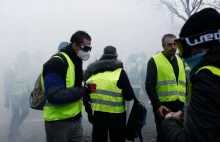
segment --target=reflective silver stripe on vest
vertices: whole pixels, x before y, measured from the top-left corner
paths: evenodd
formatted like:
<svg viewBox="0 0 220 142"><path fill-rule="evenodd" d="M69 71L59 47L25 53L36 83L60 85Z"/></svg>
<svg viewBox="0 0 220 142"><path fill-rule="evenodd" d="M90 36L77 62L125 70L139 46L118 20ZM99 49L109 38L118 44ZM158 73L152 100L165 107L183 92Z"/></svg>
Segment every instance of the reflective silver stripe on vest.
<svg viewBox="0 0 220 142"><path fill-rule="evenodd" d="M163 81L157 82L157 86L161 86L173 84L176 84L176 80L167 80Z"/></svg>
<svg viewBox="0 0 220 142"><path fill-rule="evenodd" d="M187 84L183 81L179 80L179 84L180 84L184 86Z"/></svg>
<svg viewBox="0 0 220 142"><path fill-rule="evenodd" d="M162 86L173 84L176 84L176 80L165 80L167 81L163 81L157 82L157 87ZM179 84L180 84L184 86L186 85L186 83L180 80L179 79Z"/></svg>
<svg viewBox="0 0 220 142"><path fill-rule="evenodd" d="M91 102L94 103L103 105L112 106L119 106L117 107L121 106L124 106L124 102L111 102L104 100L96 99L92 99Z"/></svg>
<svg viewBox="0 0 220 142"><path fill-rule="evenodd" d="M159 97L164 96L169 96L176 95L179 94L177 95L184 96L185 96L185 93L183 92L179 92L177 93L177 91L170 91L166 92L159 92L157 93Z"/></svg>
<svg viewBox="0 0 220 142"><path fill-rule="evenodd" d="M118 93L110 91L103 90L97 89L95 93L102 94L114 97L122 97L122 94L120 93Z"/></svg>

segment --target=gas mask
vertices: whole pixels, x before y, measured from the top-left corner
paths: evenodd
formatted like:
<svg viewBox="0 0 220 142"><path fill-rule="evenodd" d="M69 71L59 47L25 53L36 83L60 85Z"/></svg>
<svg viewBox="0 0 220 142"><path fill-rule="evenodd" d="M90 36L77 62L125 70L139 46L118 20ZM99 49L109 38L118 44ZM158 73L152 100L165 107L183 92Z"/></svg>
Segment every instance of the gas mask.
<svg viewBox="0 0 220 142"><path fill-rule="evenodd" d="M87 51L79 50L77 54L77 55L81 60L86 61L90 58L90 51Z"/></svg>

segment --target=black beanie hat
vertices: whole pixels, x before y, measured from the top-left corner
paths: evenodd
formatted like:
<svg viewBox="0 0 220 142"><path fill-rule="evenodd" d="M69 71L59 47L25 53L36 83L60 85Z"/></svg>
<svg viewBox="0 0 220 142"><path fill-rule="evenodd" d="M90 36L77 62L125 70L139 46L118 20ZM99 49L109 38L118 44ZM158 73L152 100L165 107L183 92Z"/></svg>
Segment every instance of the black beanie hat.
<svg viewBox="0 0 220 142"><path fill-rule="evenodd" d="M192 15L186 22L183 26L179 35L181 37L179 38L184 38L198 34L209 31L214 30L220 29L220 13L215 10L216 9L210 8L206 8Z"/></svg>
<svg viewBox="0 0 220 142"><path fill-rule="evenodd" d="M111 46L106 46L104 49L104 53L102 54L113 54L113 55L117 54L117 51L115 47Z"/></svg>

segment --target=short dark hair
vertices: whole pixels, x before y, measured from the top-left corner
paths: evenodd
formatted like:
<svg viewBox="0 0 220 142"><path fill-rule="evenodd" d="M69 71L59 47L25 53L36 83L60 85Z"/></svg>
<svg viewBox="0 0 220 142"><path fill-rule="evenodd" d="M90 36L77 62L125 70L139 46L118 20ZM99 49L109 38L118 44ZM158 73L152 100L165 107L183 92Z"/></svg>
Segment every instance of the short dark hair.
<svg viewBox="0 0 220 142"><path fill-rule="evenodd" d="M78 31L74 33L71 37L70 41L71 43L75 43L77 45L81 45L82 44L84 39L89 40L91 40L91 38L89 34L84 31Z"/></svg>
<svg viewBox="0 0 220 142"><path fill-rule="evenodd" d="M165 39L168 38L175 38L177 37L173 34L165 34L162 39L162 45L164 48L165 44Z"/></svg>

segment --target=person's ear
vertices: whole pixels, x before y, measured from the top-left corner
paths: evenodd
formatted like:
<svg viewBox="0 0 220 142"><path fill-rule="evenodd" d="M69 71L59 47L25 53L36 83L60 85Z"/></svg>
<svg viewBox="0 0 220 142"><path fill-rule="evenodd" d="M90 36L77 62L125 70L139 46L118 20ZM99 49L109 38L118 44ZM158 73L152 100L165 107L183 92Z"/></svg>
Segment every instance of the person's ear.
<svg viewBox="0 0 220 142"><path fill-rule="evenodd" d="M74 42L72 45L72 48L76 53L80 50Z"/></svg>
<svg viewBox="0 0 220 142"><path fill-rule="evenodd" d="M72 45L72 49L76 50L74 49L76 49L76 44L74 42Z"/></svg>

